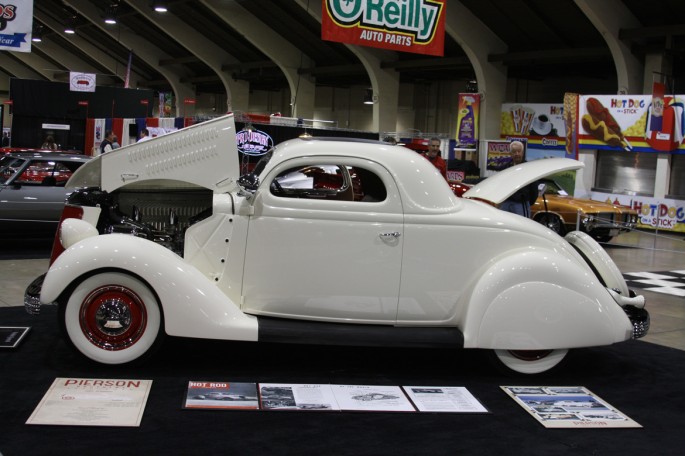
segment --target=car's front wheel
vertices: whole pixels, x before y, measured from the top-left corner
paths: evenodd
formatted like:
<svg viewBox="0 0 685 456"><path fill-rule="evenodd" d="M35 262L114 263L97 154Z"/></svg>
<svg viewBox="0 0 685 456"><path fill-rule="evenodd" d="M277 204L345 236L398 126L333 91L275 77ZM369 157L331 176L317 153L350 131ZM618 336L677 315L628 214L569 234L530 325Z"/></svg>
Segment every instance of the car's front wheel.
<svg viewBox="0 0 685 456"><path fill-rule="evenodd" d="M91 276L81 281L60 301L60 314L66 335L75 348L90 359L105 364L123 364L141 360L149 356L161 343L164 333L162 326L162 315L157 298L147 285L139 279L129 274L118 272L103 272Z"/></svg>
<svg viewBox="0 0 685 456"><path fill-rule="evenodd" d="M543 213L537 217L536 221L541 224L560 235L562 235L565 233L565 229L564 224L560 217L554 214L548 213Z"/></svg>
<svg viewBox="0 0 685 456"><path fill-rule="evenodd" d="M558 366L564 359L568 352L568 349L544 350L507 350L495 349L493 352L495 359L504 367L508 370L524 374L539 374L550 370Z"/></svg>

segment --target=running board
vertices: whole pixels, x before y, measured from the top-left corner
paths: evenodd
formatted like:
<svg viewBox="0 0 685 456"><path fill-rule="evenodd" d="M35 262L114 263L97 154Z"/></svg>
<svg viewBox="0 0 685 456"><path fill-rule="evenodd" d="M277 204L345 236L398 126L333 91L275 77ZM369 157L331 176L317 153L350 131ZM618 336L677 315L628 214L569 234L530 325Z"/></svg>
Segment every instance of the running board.
<svg viewBox="0 0 685 456"><path fill-rule="evenodd" d="M463 334L458 328L450 327L399 327L380 325L343 324L265 317L258 317L258 338L259 342L360 346L407 347L463 348L464 341Z"/></svg>

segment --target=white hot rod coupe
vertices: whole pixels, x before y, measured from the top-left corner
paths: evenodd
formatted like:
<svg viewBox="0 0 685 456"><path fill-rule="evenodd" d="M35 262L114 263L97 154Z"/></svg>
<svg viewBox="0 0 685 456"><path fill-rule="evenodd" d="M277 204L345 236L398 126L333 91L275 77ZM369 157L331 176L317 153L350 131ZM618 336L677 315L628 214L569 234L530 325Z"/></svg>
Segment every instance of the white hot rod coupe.
<svg viewBox="0 0 685 456"><path fill-rule="evenodd" d="M516 372L539 373L555 367L571 348L612 344L645 335L650 323L643 297L632 294L609 255L585 233L571 232L564 238L534 221L494 208L517 188L551 173L580 168L583 164L569 159L538 160L502 172L480 183L458 199L431 163L409 149L375 141L321 138L295 139L280 144L265 155L250 174L240 177L233 116L228 115L144 142L130 145L93 159L78 170L67 185L74 189L65 206L48 273L28 287L25 304L30 313L38 313L41 305L57 303L67 339L83 354L99 363L118 364L139 361L152 353L165 335L224 340L328 344L479 348L492 350L495 359Z"/></svg>

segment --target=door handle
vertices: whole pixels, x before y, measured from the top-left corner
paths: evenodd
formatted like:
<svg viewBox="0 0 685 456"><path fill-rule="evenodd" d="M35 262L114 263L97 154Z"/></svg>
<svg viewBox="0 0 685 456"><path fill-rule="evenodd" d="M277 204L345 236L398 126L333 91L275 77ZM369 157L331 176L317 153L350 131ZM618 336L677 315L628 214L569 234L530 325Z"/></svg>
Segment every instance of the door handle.
<svg viewBox="0 0 685 456"><path fill-rule="evenodd" d="M390 232L386 233L380 233L379 235L380 237L385 239L390 238L398 238L402 235L401 234L400 232Z"/></svg>

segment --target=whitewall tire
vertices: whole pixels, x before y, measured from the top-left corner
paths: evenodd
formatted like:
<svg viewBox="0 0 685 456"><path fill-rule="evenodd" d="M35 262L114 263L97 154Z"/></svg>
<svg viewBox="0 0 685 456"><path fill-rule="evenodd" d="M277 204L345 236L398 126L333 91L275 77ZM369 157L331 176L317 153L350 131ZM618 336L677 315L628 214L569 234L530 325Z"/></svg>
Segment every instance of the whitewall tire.
<svg viewBox="0 0 685 456"><path fill-rule="evenodd" d="M160 306L154 294L144 282L129 274L118 272L102 272L89 277L77 284L61 303L61 315L67 336L76 349L92 360L106 364L122 364L138 361L150 355L160 344L164 334Z"/></svg>
<svg viewBox="0 0 685 456"><path fill-rule="evenodd" d="M508 370L523 374L537 374L545 372L557 367L564 359L568 352L568 349L545 350L505 350L495 349L493 352L498 362Z"/></svg>

